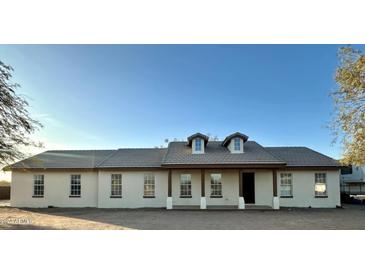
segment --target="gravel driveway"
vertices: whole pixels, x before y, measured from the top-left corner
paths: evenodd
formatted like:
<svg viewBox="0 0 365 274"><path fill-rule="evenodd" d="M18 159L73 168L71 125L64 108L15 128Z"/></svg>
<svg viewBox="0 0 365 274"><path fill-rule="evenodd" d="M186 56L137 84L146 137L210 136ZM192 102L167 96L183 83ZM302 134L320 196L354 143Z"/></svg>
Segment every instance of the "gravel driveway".
<svg viewBox="0 0 365 274"><path fill-rule="evenodd" d="M233 210L210 210L206 211L196 210L173 210L169 211L162 209L140 209L136 210L83 208L79 209L63 208L31 209L22 209L7 207L0 207L0 229L188 229L192 230L201 229L228 229L232 230L241 229L365 229L365 206L345 205L343 209L282 209L278 211L266 210L247 210L243 211Z"/></svg>

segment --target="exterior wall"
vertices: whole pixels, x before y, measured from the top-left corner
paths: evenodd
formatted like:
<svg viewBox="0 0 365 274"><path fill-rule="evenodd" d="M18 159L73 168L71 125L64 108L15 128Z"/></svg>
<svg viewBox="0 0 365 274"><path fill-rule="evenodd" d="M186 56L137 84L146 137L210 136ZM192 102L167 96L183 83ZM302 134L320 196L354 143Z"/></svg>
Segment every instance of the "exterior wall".
<svg viewBox="0 0 365 274"><path fill-rule="evenodd" d="M156 207L166 207L166 202L168 186L168 171L156 171L145 171L147 172L140 171L136 172L132 171L127 172L123 171L99 171L98 174L99 179L98 188L98 207L103 208L133 208ZM155 198L143 198L144 192L144 174L151 173L155 175ZM122 174L122 198L110 198L111 190L111 174Z"/></svg>
<svg viewBox="0 0 365 274"><path fill-rule="evenodd" d="M12 171L11 196L11 206L18 207L46 207L50 206L61 207L97 207L97 172L80 172L76 171L74 172L70 171L66 172L49 171L45 172L30 172ZM81 198L69 198L70 190L71 174L81 174ZM33 175L41 175L44 174L44 198L33 198Z"/></svg>
<svg viewBox="0 0 365 274"><path fill-rule="evenodd" d="M191 169L189 170L173 170L171 176L172 174L172 200L173 206L190 205L200 206L201 190L201 174L199 169ZM180 175L183 174L191 174L192 193L192 197L190 198L180 198Z"/></svg>
<svg viewBox="0 0 365 274"><path fill-rule="evenodd" d="M239 190L239 169L205 169L205 194L207 202L207 206L229 205L238 206ZM172 173L172 191L173 205L178 206L189 205L193 205L197 206L200 205L201 189L201 170L186 169L188 170L174 170ZM272 172L264 170L251 170L248 172L255 172L255 205L264 205L271 206L272 204L273 187L272 182ZM191 174L192 182L192 198L180 198L180 174ZM220 173L222 182L222 198L210 198L211 190L211 184L210 177L212 173Z"/></svg>
<svg viewBox="0 0 365 274"><path fill-rule="evenodd" d="M239 190L239 186L238 182L239 178L238 170L222 170L216 169L218 170L206 170L205 175L205 193L207 202L207 206L222 205L233 205L237 206L238 204ZM222 198L211 198L211 177L210 177L212 173L221 173L222 189Z"/></svg>
<svg viewBox="0 0 365 274"><path fill-rule="evenodd" d="M122 171L76 172L68 171L26 172L12 171L11 205L15 207L46 207L50 206L61 207L86 207L119 208L166 207L168 185L168 172L164 170L154 171ZM327 188L328 198L314 198L314 175L317 171L289 171L278 171L277 175L278 195L280 195L280 172L289 172L293 174L293 198L280 198L280 207L334 207L340 204L340 198L339 171L325 171L327 175ZM238 169L205 169L205 194L208 206L217 205L238 205L239 187L239 176ZM173 206L186 205L200 206L201 188L201 172L200 169L172 170L172 200ZM247 172L255 172L255 204L271 206L273 194L272 170L247 170ZM180 175L186 173L192 175L192 198L180 198ZM211 198L210 173L222 173L222 198ZM144 173L155 173L155 198L143 198L144 178ZM110 198L111 178L112 173L122 173L122 198ZM43 198L32 198L33 192L33 175L44 174L45 193ZM81 198L70 198L70 174L81 174Z"/></svg>
<svg viewBox="0 0 365 274"><path fill-rule="evenodd" d="M310 207L317 208L321 207L328 208L333 208L340 204L340 185L339 180L340 176L339 171L289 171L282 171L278 172L277 176L278 188L278 195L280 195L280 173L285 172L292 173L293 194L293 198L280 198L280 207ZM314 190L315 184L315 173L322 172L326 173L327 181L327 190L328 198L316 198Z"/></svg>
<svg viewBox="0 0 365 274"><path fill-rule="evenodd" d="M273 194L273 180L272 171L270 170L254 170L255 174L255 205L259 205L272 206ZM243 184L243 188L245 187Z"/></svg>

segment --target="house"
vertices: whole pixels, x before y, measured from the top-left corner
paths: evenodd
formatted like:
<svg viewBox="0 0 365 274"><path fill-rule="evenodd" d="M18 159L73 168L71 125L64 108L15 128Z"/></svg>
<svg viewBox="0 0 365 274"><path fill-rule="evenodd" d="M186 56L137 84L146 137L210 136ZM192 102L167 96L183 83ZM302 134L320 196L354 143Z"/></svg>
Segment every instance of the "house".
<svg viewBox="0 0 365 274"><path fill-rule="evenodd" d="M200 132L188 137L186 142L170 142L167 148L147 148L104 150L54 150L45 152L14 164L10 168L12 172L11 205L17 207L87 207L110 208L138 208L151 207L172 209L179 206L198 206L202 209L212 206L233 206L244 210L246 204L269 206L275 209L282 207L303 207L332 208L340 205L340 164L331 158L305 147L264 147L254 141L248 141L249 137L241 133L235 133L227 137L222 141L212 141Z"/></svg>
<svg viewBox="0 0 365 274"><path fill-rule="evenodd" d="M365 195L365 166L354 166L350 165L341 168L341 174L340 181L341 189L341 193L349 195Z"/></svg>

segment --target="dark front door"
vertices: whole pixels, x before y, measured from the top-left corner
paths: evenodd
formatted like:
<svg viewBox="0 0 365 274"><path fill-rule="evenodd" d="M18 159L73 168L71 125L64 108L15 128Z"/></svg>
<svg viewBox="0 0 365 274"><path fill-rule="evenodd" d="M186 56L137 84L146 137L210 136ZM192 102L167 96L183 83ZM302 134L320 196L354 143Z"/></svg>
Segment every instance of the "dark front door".
<svg viewBox="0 0 365 274"><path fill-rule="evenodd" d="M251 204L249 203L254 204L255 202L255 177L253 172L251 173L244 173L242 174L242 178L243 194L245 202L246 203Z"/></svg>

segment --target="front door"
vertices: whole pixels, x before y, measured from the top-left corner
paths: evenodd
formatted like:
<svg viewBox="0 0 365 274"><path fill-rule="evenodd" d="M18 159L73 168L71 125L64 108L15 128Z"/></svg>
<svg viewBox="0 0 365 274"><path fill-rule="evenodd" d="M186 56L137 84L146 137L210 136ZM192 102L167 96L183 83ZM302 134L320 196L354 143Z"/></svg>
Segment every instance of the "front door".
<svg viewBox="0 0 365 274"><path fill-rule="evenodd" d="M254 204L255 202L255 174L252 172L248 173L243 173L242 176L242 183L241 181L243 188L243 194L245 202L246 203L250 204Z"/></svg>

